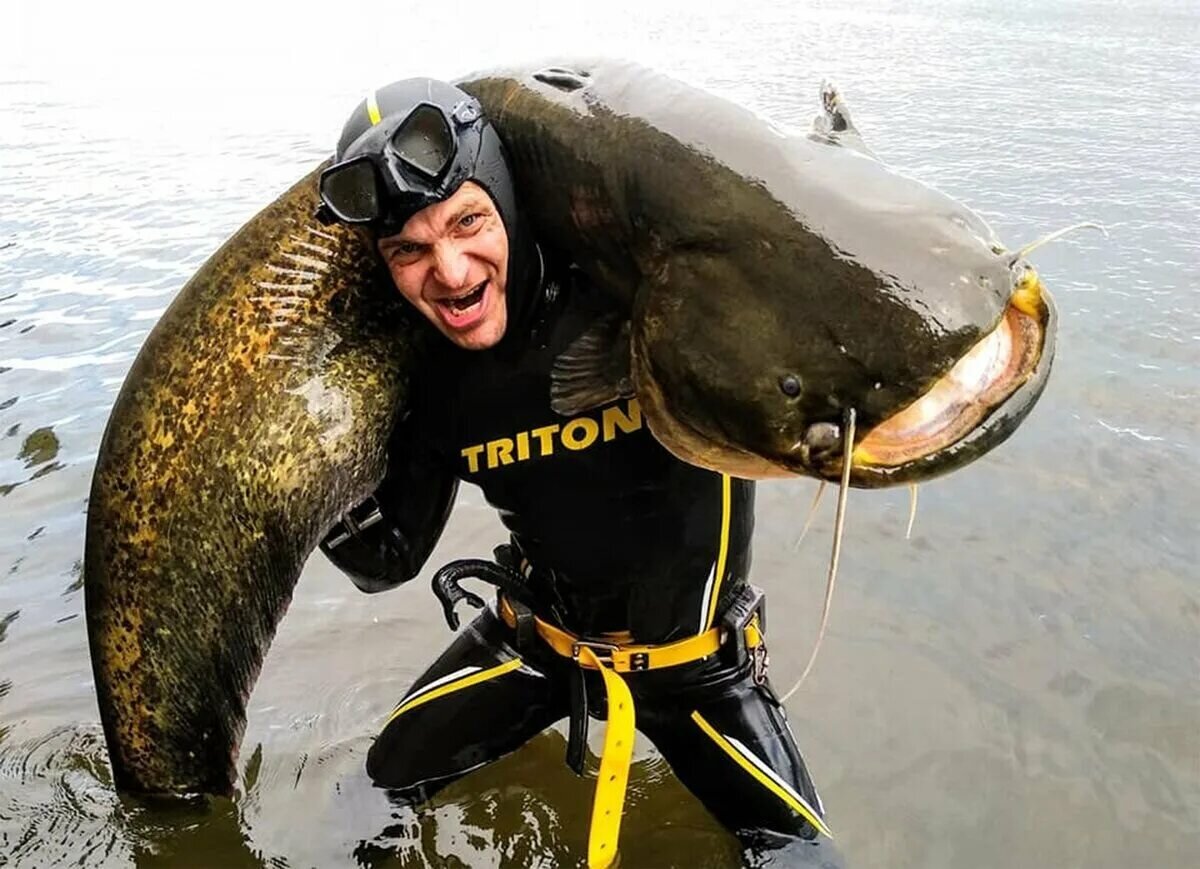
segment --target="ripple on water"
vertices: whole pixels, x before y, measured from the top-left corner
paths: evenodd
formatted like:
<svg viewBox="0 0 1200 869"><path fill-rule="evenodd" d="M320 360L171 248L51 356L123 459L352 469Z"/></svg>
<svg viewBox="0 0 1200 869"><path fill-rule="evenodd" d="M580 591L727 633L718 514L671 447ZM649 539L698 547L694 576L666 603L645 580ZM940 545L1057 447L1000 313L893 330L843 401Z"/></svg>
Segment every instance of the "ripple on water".
<svg viewBox="0 0 1200 869"><path fill-rule="evenodd" d="M98 867L133 859L120 824L121 805L109 779L103 737L98 725L59 728L40 737L18 743L0 745L0 854L6 854L13 867L39 867L63 865Z"/></svg>
<svg viewBox="0 0 1200 869"><path fill-rule="evenodd" d="M231 800L200 798L141 799L119 796L112 785L102 731L98 723L57 728L38 738L0 746L0 857L14 869L42 869L49 866L105 867L135 865L143 869L181 866L262 867L262 857L247 845L237 806Z"/></svg>

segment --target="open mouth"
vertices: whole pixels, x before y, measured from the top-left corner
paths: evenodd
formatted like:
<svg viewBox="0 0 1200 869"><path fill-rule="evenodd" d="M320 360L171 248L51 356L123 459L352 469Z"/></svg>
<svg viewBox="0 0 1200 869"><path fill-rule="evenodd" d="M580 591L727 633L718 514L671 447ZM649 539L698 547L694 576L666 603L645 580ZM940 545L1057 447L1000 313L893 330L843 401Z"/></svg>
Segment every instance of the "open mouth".
<svg viewBox="0 0 1200 869"><path fill-rule="evenodd" d="M488 280L485 280L463 295L452 298L441 299L438 303L454 314L463 314L482 302Z"/></svg>
<svg viewBox="0 0 1200 869"><path fill-rule="evenodd" d="M939 453L970 434L1028 380L1037 367L1042 355L1046 306L1040 283L1032 272L1020 284L998 326L982 339L918 400L869 431L854 449L852 463L859 467L895 468Z"/></svg>
<svg viewBox="0 0 1200 869"><path fill-rule="evenodd" d="M484 313L487 291L490 281L486 279L473 288L459 295L437 299L435 304L444 322L451 328L462 329L475 325Z"/></svg>

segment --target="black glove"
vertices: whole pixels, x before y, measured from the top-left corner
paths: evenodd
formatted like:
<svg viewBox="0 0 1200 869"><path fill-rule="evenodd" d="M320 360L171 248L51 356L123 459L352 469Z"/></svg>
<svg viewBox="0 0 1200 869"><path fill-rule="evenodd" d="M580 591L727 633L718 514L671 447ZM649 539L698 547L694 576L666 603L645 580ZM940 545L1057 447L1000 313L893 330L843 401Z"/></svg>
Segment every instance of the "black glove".
<svg viewBox="0 0 1200 869"><path fill-rule="evenodd" d="M383 515L375 498L371 497L346 513L320 543L320 548L334 565L346 573L361 591L372 593L390 589L412 578L420 570L420 565L413 565L411 549L404 535L396 525Z"/></svg>

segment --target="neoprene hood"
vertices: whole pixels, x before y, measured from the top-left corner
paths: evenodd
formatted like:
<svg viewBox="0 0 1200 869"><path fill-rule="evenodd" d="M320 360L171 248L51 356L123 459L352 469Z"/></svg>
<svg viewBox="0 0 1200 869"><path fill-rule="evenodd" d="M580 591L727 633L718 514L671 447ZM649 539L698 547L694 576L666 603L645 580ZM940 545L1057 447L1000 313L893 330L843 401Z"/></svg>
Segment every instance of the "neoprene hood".
<svg viewBox="0 0 1200 869"><path fill-rule="evenodd" d="M507 303L510 327L526 322L540 276L540 258L529 228L519 211L513 179L500 135L475 98L447 82L426 78L410 78L385 85L358 104L343 127L332 164L321 176L322 209L318 215L325 220L366 225L377 238L397 233L414 213L453 194L468 179L480 185L494 202L508 235Z"/></svg>

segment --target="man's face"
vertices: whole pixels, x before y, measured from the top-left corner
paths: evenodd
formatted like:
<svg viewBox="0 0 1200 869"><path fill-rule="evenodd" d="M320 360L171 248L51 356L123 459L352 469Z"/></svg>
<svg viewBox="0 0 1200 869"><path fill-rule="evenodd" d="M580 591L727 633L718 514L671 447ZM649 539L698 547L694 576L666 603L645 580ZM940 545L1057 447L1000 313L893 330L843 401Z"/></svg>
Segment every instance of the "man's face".
<svg viewBox="0 0 1200 869"><path fill-rule="evenodd" d="M449 198L419 211L406 222L400 233L377 240L378 248L400 293L457 346L474 351L490 348L500 341L507 327L506 290L508 239L501 217L487 193L475 183L467 181Z"/></svg>

